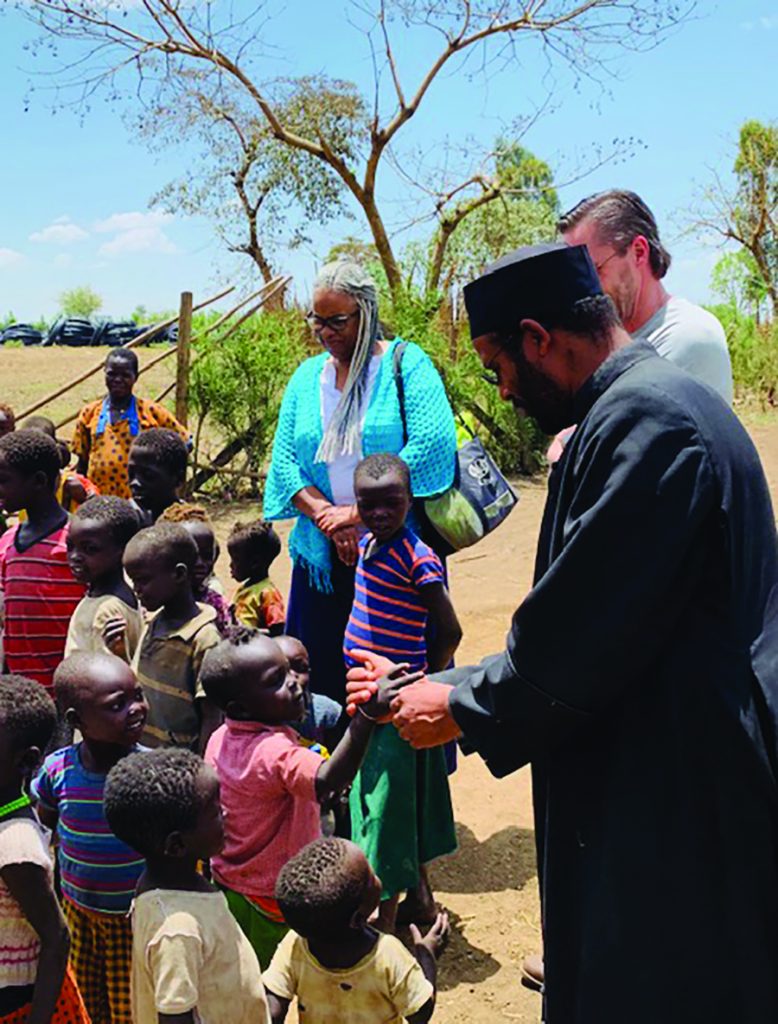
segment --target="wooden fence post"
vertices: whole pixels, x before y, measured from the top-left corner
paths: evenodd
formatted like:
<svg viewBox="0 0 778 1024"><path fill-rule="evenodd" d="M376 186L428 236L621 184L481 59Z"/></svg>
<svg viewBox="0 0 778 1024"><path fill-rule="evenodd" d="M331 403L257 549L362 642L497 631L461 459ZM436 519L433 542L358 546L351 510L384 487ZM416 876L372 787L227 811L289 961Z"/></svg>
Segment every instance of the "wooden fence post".
<svg viewBox="0 0 778 1024"><path fill-rule="evenodd" d="M188 377L189 373L193 299L191 291L181 293L178 329L176 386L175 391L175 416L182 425L187 426L188 384Z"/></svg>

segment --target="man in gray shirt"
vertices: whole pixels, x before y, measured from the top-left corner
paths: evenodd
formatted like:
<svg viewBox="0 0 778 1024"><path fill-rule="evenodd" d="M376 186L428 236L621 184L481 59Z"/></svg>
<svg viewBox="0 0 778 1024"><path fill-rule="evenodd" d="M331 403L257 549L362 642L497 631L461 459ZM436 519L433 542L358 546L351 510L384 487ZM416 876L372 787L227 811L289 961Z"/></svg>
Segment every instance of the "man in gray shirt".
<svg viewBox="0 0 778 1024"><path fill-rule="evenodd" d="M731 363L723 329L716 317L700 307L668 293L662 282L672 259L660 241L655 217L640 197L627 190L607 190L584 199L560 219L558 228L565 242L571 245L586 244L597 270L604 290L613 299L625 328L635 340L648 341L661 355L709 385L731 406L733 395Z"/></svg>

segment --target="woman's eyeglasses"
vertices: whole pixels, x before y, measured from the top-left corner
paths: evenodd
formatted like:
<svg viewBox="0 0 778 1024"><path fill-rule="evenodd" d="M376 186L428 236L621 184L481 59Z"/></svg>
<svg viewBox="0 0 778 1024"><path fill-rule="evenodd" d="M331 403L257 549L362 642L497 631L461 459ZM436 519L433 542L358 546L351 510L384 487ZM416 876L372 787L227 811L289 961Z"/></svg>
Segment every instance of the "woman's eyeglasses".
<svg viewBox="0 0 778 1024"><path fill-rule="evenodd" d="M337 333L342 333L345 329L349 321L353 318L359 316L359 311L355 311L349 314L338 315L330 317L322 317L317 315L311 311L306 316L306 320L310 327L317 333L328 327Z"/></svg>

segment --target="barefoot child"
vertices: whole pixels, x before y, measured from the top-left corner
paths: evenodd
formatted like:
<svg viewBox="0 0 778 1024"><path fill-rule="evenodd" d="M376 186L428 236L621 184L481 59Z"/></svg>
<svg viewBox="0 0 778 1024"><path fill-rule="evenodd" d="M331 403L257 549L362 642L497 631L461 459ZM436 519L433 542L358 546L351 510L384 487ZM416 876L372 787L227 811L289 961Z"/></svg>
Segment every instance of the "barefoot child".
<svg viewBox="0 0 778 1024"><path fill-rule="evenodd" d="M405 522L411 506L409 467L396 455L371 455L356 466L354 483L360 517L369 532L361 539L355 581L355 599L343 642L347 665L356 664L351 651L361 649L409 664L413 670L434 671L447 667L461 638L461 630L447 591L443 567L437 555L412 532ZM350 795L352 838L359 845L384 884L378 924L383 930L394 932L400 893L414 889L414 897L405 909L409 921L431 922L437 913L423 865L457 848L444 751L440 748L415 752L390 724L378 726Z"/></svg>
<svg viewBox="0 0 778 1024"><path fill-rule="evenodd" d="M273 1024L283 1024L290 1002L296 997L307 1024L361 1024L367 1020L387 1024L424 1024L431 1019L435 1003L436 957L442 948L449 928L446 914L439 914L424 938L412 924L413 956L396 937L382 934L367 923L380 902L381 884L361 850L351 842L338 838L313 841L283 867L275 889L278 901L291 930L281 943L263 977L268 994Z"/></svg>
<svg viewBox="0 0 778 1024"><path fill-rule="evenodd" d="M0 587L4 594L4 655L7 668L51 688L55 669L62 659L71 615L84 594L83 585L74 579L67 560L68 516L55 497L61 468L57 443L39 431L19 430L0 438L0 504L8 513L26 509L27 520L7 531L0 539Z"/></svg>
<svg viewBox="0 0 778 1024"><path fill-rule="evenodd" d="M200 684L200 672L204 654L220 640L213 608L196 603L193 593L194 568L197 560L197 546L181 524L162 522L138 533L127 545L124 556L124 567L144 608L155 615L144 629L132 665L149 703L149 713L142 741L148 747L174 745L202 752L211 733L221 721L221 715L204 693Z"/></svg>
<svg viewBox="0 0 778 1024"><path fill-rule="evenodd" d="M68 563L76 580L87 585L87 593L75 610L70 622L65 648L65 656L78 652L101 651L114 654L129 663L138 644L143 625L143 619L137 599L125 579L122 562L125 546L139 530L138 513L128 501L114 496L97 496L87 500L72 517L67 540Z"/></svg>
<svg viewBox="0 0 778 1024"><path fill-rule="evenodd" d="M233 616L236 623L245 626L269 631L272 636L283 632L285 620L285 610L282 596L269 577L269 568L281 552L281 542L271 523L259 520L248 524L235 523L227 542L230 559L231 576L240 584L233 595Z"/></svg>
<svg viewBox="0 0 778 1024"><path fill-rule="evenodd" d="M89 1024L85 1008L68 968L69 935L54 891L52 863L48 851L48 833L38 824L23 789L30 773L36 768L58 722L54 702L38 683L15 675L0 676L0 1023L18 1024Z"/></svg>
<svg viewBox="0 0 778 1024"><path fill-rule="evenodd" d="M127 916L135 886L143 868L143 859L111 832L104 814L103 793L108 771L127 754L137 750L147 711L142 692L125 661L106 653L79 653L63 661L54 676L58 704L70 726L79 730L83 740L48 755L31 788L43 823L57 830L59 863L64 912L71 932L71 962L91 1020L117 1024L131 1024L129 989L131 933Z"/></svg>
<svg viewBox="0 0 778 1024"><path fill-rule="evenodd" d="M146 857L146 867L140 879L132 910L133 948L132 979L133 1018L137 1024L196 1024L266 1024L268 1017L261 976L253 951L230 913L225 898L199 873L198 864L219 853L224 843L224 827L219 800L219 784L216 775L200 758L188 750L164 749L135 754L121 762L111 771L106 787L106 812L112 829Z"/></svg>
<svg viewBox="0 0 778 1024"><path fill-rule="evenodd" d="M215 768L221 784L221 798L227 821L225 849L212 860L213 877L224 889L230 907L253 946L264 969L287 929L274 898L275 883L281 867L305 845L320 835L320 804L348 785L359 767L375 724L373 716L385 715L400 685L420 675L384 680L369 705L363 705L328 761L304 745L287 723L304 717L304 692L277 642L253 630L237 630L205 657L201 679L206 693L226 714L226 723L211 737L205 760Z"/></svg>

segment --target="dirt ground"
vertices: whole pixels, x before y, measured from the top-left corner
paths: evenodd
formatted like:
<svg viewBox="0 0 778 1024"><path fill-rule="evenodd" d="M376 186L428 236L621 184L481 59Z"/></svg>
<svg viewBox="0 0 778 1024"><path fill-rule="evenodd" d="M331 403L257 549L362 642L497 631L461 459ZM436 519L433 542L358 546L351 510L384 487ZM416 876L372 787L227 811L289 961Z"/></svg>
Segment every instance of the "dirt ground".
<svg viewBox="0 0 778 1024"><path fill-rule="evenodd" d="M440 996L435 1019L443 1024L486 1024L501 1020L533 1024L539 1020L540 998L519 986L519 967L524 954L540 950L538 905L529 772L525 769L500 782L492 778L476 755L461 761L451 782L460 844L459 853L435 866L431 875L438 899L450 913L453 937L440 962ZM456 660L463 665L501 648L512 611L530 586L536 539L545 496L544 481L520 483L521 503L504 526L476 548L458 555L451 563L451 588L464 629L464 639ZM0 350L0 399L19 409L100 358L94 350ZM743 415L762 458L777 509L778 505L778 414ZM248 506L233 506L215 511L216 531L223 537L236 518L250 517L257 510ZM165 362L152 372L141 393L155 395L171 378L172 366ZM286 590L291 570L285 553L274 567L273 577ZM77 401L88 401L99 395L99 376L77 389ZM60 419L76 408L72 397L54 403L54 411L43 411ZM221 561L219 574L227 582L227 566ZM141 352L142 362L151 357Z"/></svg>

